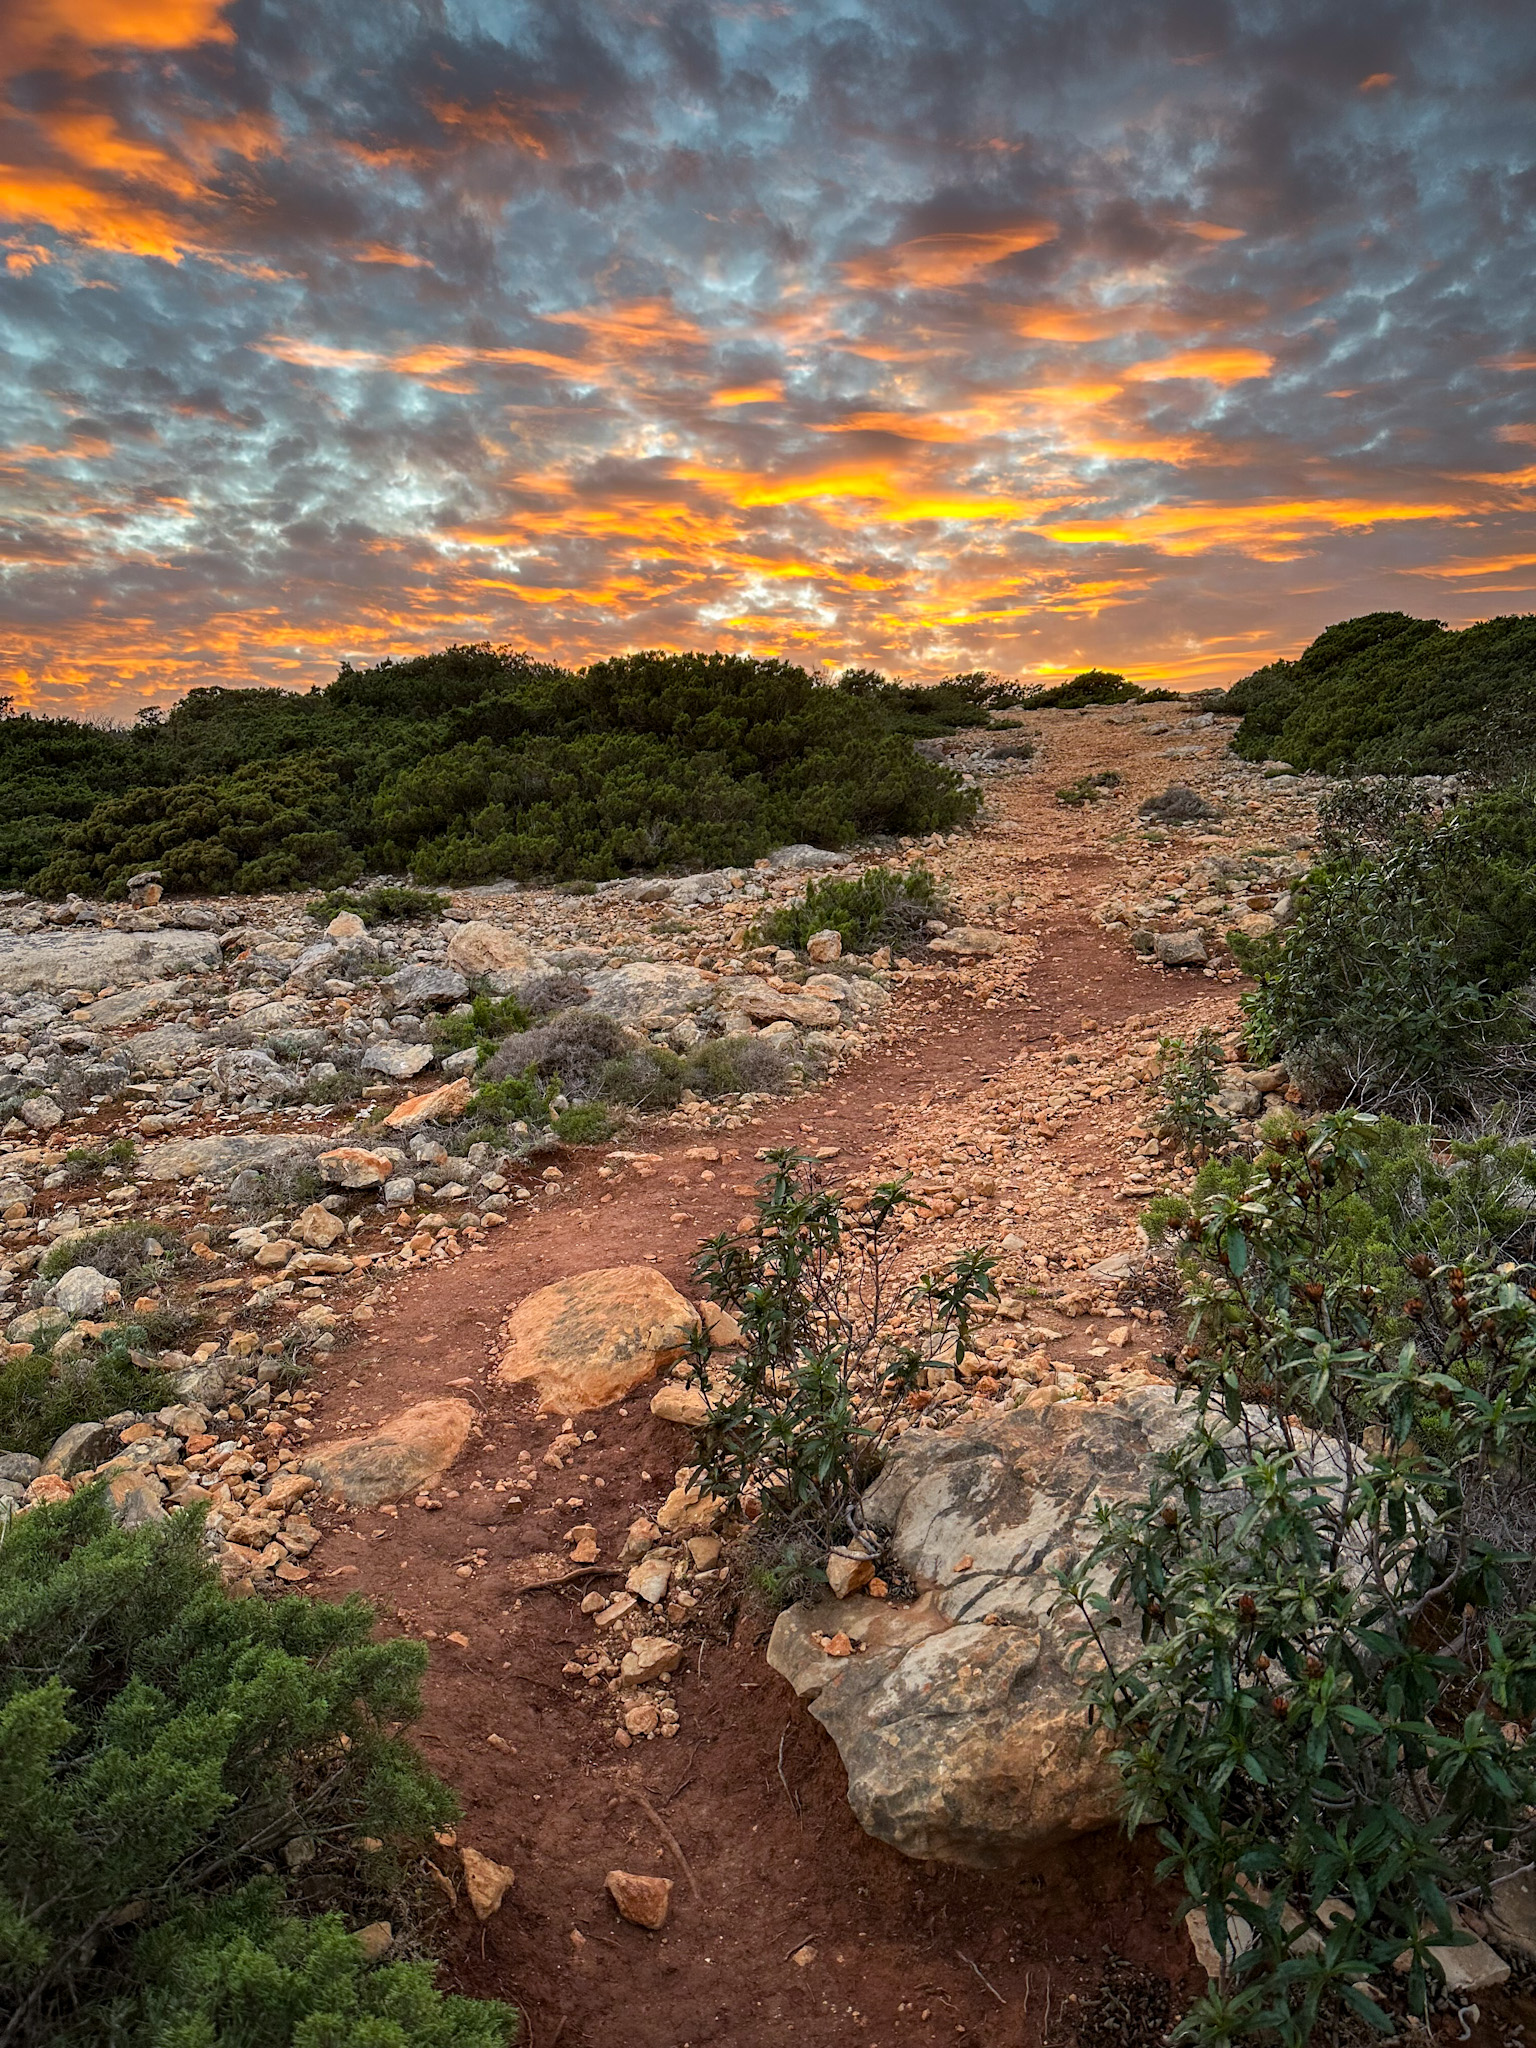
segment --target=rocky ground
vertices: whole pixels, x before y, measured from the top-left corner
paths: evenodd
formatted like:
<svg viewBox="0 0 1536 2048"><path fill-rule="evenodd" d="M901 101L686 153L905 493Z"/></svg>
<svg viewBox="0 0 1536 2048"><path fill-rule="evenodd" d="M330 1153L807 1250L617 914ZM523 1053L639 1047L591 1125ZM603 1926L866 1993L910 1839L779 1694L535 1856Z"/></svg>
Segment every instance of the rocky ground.
<svg viewBox="0 0 1536 2048"><path fill-rule="evenodd" d="M1032 762L973 741L941 743L988 793L976 831L880 857L925 859L958 904L958 923L894 958L806 961L741 942L763 904L804 887L810 850L754 870L577 895L464 891L437 925L319 933L297 898L111 911L12 904L0 950L0 1035L15 1094L1 1164L9 1343L88 1355L127 1321L145 1331L145 1397L33 1460L0 1459L0 1493L20 1511L104 1469L127 1522L209 1501L211 1540L233 1585L369 1596L385 1621L431 1644L422 1745L467 1809L439 1871L458 1981L519 2003L535 2047L702 2048L702 2043L1153 2042L1204 1981L1142 1842L1082 1833L1097 1793L1087 1781L1039 1803L1025 1861L979 1871L969 1799L987 1759L957 1789L959 1822L942 1841L908 1781L871 1787L856 1748L871 1723L824 1703L831 1664L873 1696L927 1633L945 1656L984 1632L1006 1703L1050 1672L1021 1646L1033 1599L946 1533L933 1627L884 1648L864 1589L770 1669L769 1627L689 1478L685 1390L667 1375L699 1300L690 1261L700 1239L742 1219L768 1149L792 1144L854 1190L900 1173L918 1192L906 1257L914 1272L976 1244L996 1252L1002 1300L963 1379L937 1372L903 1425L926 1459L999 1431L1067 1505L1162 1395L1171 1330L1135 1224L1145 1198L1185 1175L1158 1129L1151 1083L1159 1037L1209 1026L1235 1045L1239 980L1223 934L1272 928L1311 852L1316 785L1233 761L1222 721L1163 706L1031 716ZM527 1130L454 1152L470 1065L434 1032L475 985L600 1008L630 1034L679 1049L720 1034L776 1040L791 1092L685 1102L586 1149ZM926 1553L891 1509L893 1555L909 1578L879 1613L911 1612ZM1241 1121L1287 1085L1232 1062L1225 1101ZM913 1724L946 1769L995 1706L967 1694L954 1743ZM127 1225L153 1236L120 1280L97 1233Z"/></svg>

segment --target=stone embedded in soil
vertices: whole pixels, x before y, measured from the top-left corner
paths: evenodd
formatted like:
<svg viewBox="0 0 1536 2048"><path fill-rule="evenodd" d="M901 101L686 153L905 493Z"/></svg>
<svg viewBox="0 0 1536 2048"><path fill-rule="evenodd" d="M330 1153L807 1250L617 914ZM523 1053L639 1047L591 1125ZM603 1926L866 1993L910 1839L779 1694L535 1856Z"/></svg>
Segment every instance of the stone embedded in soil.
<svg viewBox="0 0 1536 2048"><path fill-rule="evenodd" d="M315 1163L322 1179L330 1185L346 1190L361 1190L384 1185L394 1171L394 1162L385 1156L350 1146L341 1146L320 1153Z"/></svg>
<svg viewBox="0 0 1536 2048"><path fill-rule="evenodd" d="M682 1536L707 1533L713 1530L724 1509L724 1502L716 1496L704 1494L696 1487L680 1482L672 1490L657 1513L657 1521L661 1529Z"/></svg>
<svg viewBox="0 0 1536 2048"><path fill-rule="evenodd" d="M208 933L179 930L145 932L72 930L0 941L0 990L11 993L98 989L178 975L215 972L222 963L218 939Z"/></svg>
<svg viewBox="0 0 1536 2048"><path fill-rule="evenodd" d="M294 1228L301 1243L313 1250L326 1251L339 1239L347 1234L344 1220L315 1202L302 1211Z"/></svg>
<svg viewBox="0 0 1536 2048"><path fill-rule="evenodd" d="M403 1080L412 1078L431 1064L434 1049L427 1043L386 1042L369 1048L361 1060L364 1071L380 1073L389 1078Z"/></svg>
<svg viewBox="0 0 1536 2048"><path fill-rule="evenodd" d="M909 1577L936 1590L913 1611L857 1600L791 1608L775 1627L769 1661L805 1695L815 1693L812 1715L832 1734L848 1773L850 1805L866 1830L911 1856L997 1869L1086 1832L1115 1824L1122 1782L1102 1738L1086 1729L1080 1682L1070 1672L1071 1631L1056 1619L1057 1571L1086 1555L1096 1542L1095 1503L1144 1494L1155 1454L1177 1442L1189 1424L1171 1389L1158 1385L1097 1406L1073 1401L1014 1411L939 1434L906 1436L864 1502L865 1520L888 1535L891 1552ZM863 1643L862 1654L836 1662L823 1646L838 1628ZM900 1632L920 1626L915 1642Z"/></svg>
<svg viewBox="0 0 1536 2048"><path fill-rule="evenodd" d="M1158 934L1154 937L1153 950L1158 963L1168 967L1205 966L1209 959L1202 934L1197 928L1181 932Z"/></svg>
<svg viewBox="0 0 1536 2048"><path fill-rule="evenodd" d="M269 1170L312 1163L316 1143L280 1135L237 1133L197 1139L173 1139L149 1148L136 1170L148 1180L188 1179L199 1175L227 1183L246 1169Z"/></svg>
<svg viewBox="0 0 1536 2048"><path fill-rule="evenodd" d="M650 1413L659 1420L686 1427L700 1427L709 1419L709 1403L701 1388L672 1381L660 1389L650 1402Z"/></svg>
<svg viewBox="0 0 1536 2048"><path fill-rule="evenodd" d="M478 1920L485 1921L499 1910L506 1894L514 1882L514 1872L511 1866L499 1863L470 1846L461 1847L466 1894Z"/></svg>
<svg viewBox="0 0 1536 2048"><path fill-rule="evenodd" d="M470 1081L462 1076L441 1086L409 1098L396 1106L383 1120L386 1128L404 1132L414 1131L423 1124L455 1122L468 1107L473 1091ZM411 1195L400 1195L399 1200L408 1201ZM405 1182L411 1189L414 1195L414 1182Z"/></svg>
<svg viewBox="0 0 1536 2048"><path fill-rule="evenodd" d="M365 1437L316 1446L303 1461L302 1471L317 1481L322 1493L355 1507L370 1507L437 1485L461 1453L475 1419L475 1408L461 1399L423 1402L392 1417Z"/></svg>
<svg viewBox="0 0 1536 2048"><path fill-rule="evenodd" d="M835 1598L844 1599L866 1587L875 1578L875 1564L873 1559L860 1552L836 1547L828 1556L826 1568L828 1584Z"/></svg>
<svg viewBox="0 0 1536 2048"><path fill-rule="evenodd" d="M653 1931L659 1930L667 1920L674 1881L658 1876L613 1870L607 1874L605 1885L621 1917L632 1924Z"/></svg>
<svg viewBox="0 0 1536 2048"><path fill-rule="evenodd" d="M449 942L446 955L448 965L462 975L472 978L502 976L521 977L542 969L546 964L545 958L509 932L487 922L472 921L457 928Z"/></svg>
<svg viewBox="0 0 1536 2048"><path fill-rule="evenodd" d="M962 926L953 928L941 936L931 941L930 950L937 954L966 959L995 956L1005 950L1009 943L1007 936L995 931Z"/></svg>
<svg viewBox="0 0 1536 2048"><path fill-rule="evenodd" d="M665 1597L671 1580L673 1565L668 1559L658 1557L653 1553L632 1567L626 1579L626 1589L651 1606L659 1605Z"/></svg>
<svg viewBox="0 0 1536 2048"><path fill-rule="evenodd" d="M618 1683L620 1691L629 1691L667 1675L677 1668L682 1658L682 1645L668 1638L637 1636L632 1640L629 1650L622 1659Z"/></svg>
<svg viewBox="0 0 1536 2048"><path fill-rule="evenodd" d="M542 1411L572 1415L614 1403L682 1356L699 1324L695 1310L660 1273L647 1265L595 1269L542 1288L516 1305L507 1327L508 1342L497 1377L506 1385L535 1381Z"/></svg>

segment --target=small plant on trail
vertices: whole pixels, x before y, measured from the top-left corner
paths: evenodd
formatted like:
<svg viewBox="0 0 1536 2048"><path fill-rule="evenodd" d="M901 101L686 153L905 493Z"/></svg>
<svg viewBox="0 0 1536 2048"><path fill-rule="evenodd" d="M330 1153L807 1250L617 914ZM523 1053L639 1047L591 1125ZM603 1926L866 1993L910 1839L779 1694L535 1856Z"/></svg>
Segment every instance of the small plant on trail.
<svg viewBox="0 0 1536 2048"><path fill-rule="evenodd" d="M711 1382L706 1344L696 1354L692 1377L711 1396L711 1413L698 1438L699 1483L729 1504L756 1515L766 1535L782 1548L809 1548L817 1559L856 1528L859 1492L874 1478L901 1409L929 1366L956 1365L968 1355L974 1308L995 1296L991 1258L974 1251L912 1283L898 1280L899 1218L914 1199L899 1183L883 1183L861 1198L824 1186L814 1162L784 1150L771 1155L751 1232L723 1234L705 1243L695 1264L699 1280L740 1325L744 1348L732 1359L732 1378Z"/></svg>
<svg viewBox="0 0 1536 2048"><path fill-rule="evenodd" d="M1341 1115L1279 1141L1245 1188L1212 1196L1187 1226L1196 1261L1189 1277L1191 1428L1163 1458L1147 1497L1100 1507L1098 1547L1063 1587L1086 1628L1080 1663L1093 1710L1116 1740L1129 1824L1156 1823L1167 1854L1160 1874L1180 1877L1222 1960L1220 1976L1174 2037L1209 2048L1250 2039L1300 2048L1320 2029L1353 2022L1390 2034L1394 2023L1365 1988L1375 1985L1422 2016L1443 1975L1432 1950L1457 1941L1450 1908L1528 1860L1536 1843L1536 1750L1524 1732L1536 1705L1536 1457L1536 1313L1528 1269L1444 1266L1414 1254L1406 1339L1383 1291L1317 1259L1320 1219L1336 1187L1365 1171L1360 1119Z"/></svg>
<svg viewBox="0 0 1536 2048"><path fill-rule="evenodd" d="M1215 1105L1226 1055L1219 1039L1209 1027L1203 1027L1191 1042L1176 1036L1161 1037L1158 1050L1161 1069L1157 1085L1162 1104L1160 1123L1163 1133L1174 1138L1187 1155L1203 1155L1217 1151L1231 1140L1234 1131L1230 1119Z"/></svg>
<svg viewBox="0 0 1536 2048"><path fill-rule="evenodd" d="M839 931L845 953L864 954L881 945L901 948L918 940L927 921L939 917L952 922L954 914L929 870L920 864L903 873L881 868L869 869L855 880L833 879L810 884L803 899L766 913L751 927L748 936L753 941L802 951L812 935L826 928Z"/></svg>
<svg viewBox="0 0 1536 2048"><path fill-rule="evenodd" d="M1096 773L1086 774L1055 792L1056 801L1064 806L1078 808L1100 801L1112 790L1121 786L1122 778L1116 771L1101 771Z"/></svg>

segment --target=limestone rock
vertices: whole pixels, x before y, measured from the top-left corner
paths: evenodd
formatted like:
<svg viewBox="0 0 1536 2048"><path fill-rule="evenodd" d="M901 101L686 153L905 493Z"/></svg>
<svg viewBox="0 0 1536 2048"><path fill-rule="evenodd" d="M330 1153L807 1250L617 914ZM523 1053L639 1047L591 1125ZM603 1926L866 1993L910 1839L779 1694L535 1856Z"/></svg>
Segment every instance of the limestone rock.
<svg viewBox="0 0 1536 2048"><path fill-rule="evenodd" d="M113 1521L128 1531L167 1520L163 1503L167 1490L163 1482L150 1472L127 1469L116 1469L106 1477Z"/></svg>
<svg viewBox="0 0 1536 2048"><path fill-rule="evenodd" d="M860 1551L840 1547L830 1551L826 1566L828 1585L836 1599L846 1599L870 1584L875 1575L875 1560Z"/></svg>
<svg viewBox="0 0 1536 2048"><path fill-rule="evenodd" d="M812 934L806 942L807 955L812 962L823 964L840 958L842 951L842 936L836 929L828 928Z"/></svg>
<svg viewBox="0 0 1536 2048"><path fill-rule="evenodd" d="M144 1022L177 999L182 989L178 981L168 980L141 984L79 1008L73 1014L72 1022L93 1029L118 1029Z"/></svg>
<svg viewBox="0 0 1536 2048"><path fill-rule="evenodd" d="M476 1416L473 1406L460 1398L423 1402L392 1417L365 1437L317 1445L304 1460L300 1470L317 1481L322 1493L352 1506L369 1507L436 1485L459 1457Z"/></svg>
<svg viewBox="0 0 1536 2048"><path fill-rule="evenodd" d="M328 937L339 943L362 938L367 935L367 929L362 920L354 912L342 911L330 921L326 928Z"/></svg>
<svg viewBox="0 0 1536 2048"><path fill-rule="evenodd" d="M220 1089L226 1097L237 1100L249 1094L272 1100L281 1100L291 1077L270 1054L254 1047L221 1053L214 1062L214 1074Z"/></svg>
<svg viewBox="0 0 1536 2048"><path fill-rule="evenodd" d="M276 1170L307 1163L314 1157L314 1143L278 1135L253 1134L170 1140L148 1149L136 1170L148 1180L184 1179L200 1175L227 1183L246 1170Z"/></svg>
<svg viewBox="0 0 1536 2048"><path fill-rule="evenodd" d="M10 939L0 945L0 990L8 993L45 992L137 984L189 973L213 973L223 964L219 942L212 934L181 930L146 933L88 930L76 927Z"/></svg>
<svg viewBox="0 0 1536 2048"><path fill-rule="evenodd" d="M296 1232L300 1242L311 1249L325 1251L339 1239L346 1235L346 1225L342 1218L325 1209L319 1202L305 1208L298 1218Z"/></svg>
<svg viewBox="0 0 1536 2048"><path fill-rule="evenodd" d="M781 872L816 872L843 867L848 864L848 855L824 850L808 843L797 843L778 848L770 857L770 867Z"/></svg>
<svg viewBox="0 0 1536 2048"><path fill-rule="evenodd" d="M473 921L458 927L449 942L446 957L449 966L465 977L474 978L501 976L520 977L542 970L546 964L545 959L513 934L484 921Z"/></svg>
<svg viewBox="0 0 1536 2048"><path fill-rule="evenodd" d="M396 1106L384 1119L385 1127L408 1133L429 1122L452 1122L462 1116L469 1105L473 1090L468 1078L460 1077L426 1093L411 1097ZM399 1198L409 1200L409 1195Z"/></svg>
<svg viewBox="0 0 1536 2048"><path fill-rule="evenodd" d="M598 971L588 981L590 1006L623 1023L642 1024L652 1017L675 1016L701 1010L715 999L718 985L711 976L688 966L670 963L638 962Z"/></svg>
<svg viewBox="0 0 1536 2048"><path fill-rule="evenodd" d="M122 1049L134 1073L154 1078L173 1078L183 1074L206 1043L204 1035L184 1025L170 1024L154 1028L127 1040Z"/></svg>
<svg viewBox="0 0 1536 2048"><path fill-rule="evenodd" d="M673 1880L650 1874L635 1874L613 1869L607 1874L605 1885L621 1917L632 1924L653 1931L659 1930L667 1920L673 1887Z"/></svg>
<svg viewBox="0 0 1536 2048"><path fill-rule="evenodd" d="M427 1043L405 1043L397 1041L386 1041L369 1047L361 1062L364 1070L400 1080L412 1078L431 1064L434 1049Z"/></svg>
<svg viewBox="0 0 1536 2048"><path fill-rule="evenodd" d="M116 1281L88 1264L70 1268L60 1279L55 1286L55 1303L63 1312L73 1318L98 1316L109 1306L121 1301L121 1291Z"/></svg>
<svg viewBox="0 0 1536 2048"><path fill-rule="evenodd" d="M952 928L947 933L931 941L930 950L941 955L962 958L979 958L995 956L1005 950L1008 944L1007 936L996 931L961 926Z"/></svg>
<svg viewBox="0 0 1536 2048"><path fill-rule="evenodd" d="M94 1468L112 1454L118 1444L116 1431L99 1422L86 1421L69 1426L56 1440L42 1461L42 1473L67 1478Z"/></svg>
<svg viewBox="0 0 1536 2048"><path fill-rule="evenodd" d="M1058 1619L1056 1570L1084 1556L1095 1543L1094 1504L1142 1494L1154 1455L1179 1440L1190 1418L1169 1388L1156 1385L1095 1406L1066 1401L903 1440L863 1504L866 1522L887 1535L894 1561L926 1594L913 1610L857 1599L792 1610L776 1626L771 1661L815 1701L811 1711L833 1737L848 1771L850 1804L866 1830L912 1856L996 1869L1116 1821L1121 1780L1102 1741L1087 1730L1079 1685L1070 1672L1071 1624ZM815 1635L828 1640L835 1629L864 1645L855 1656L813 1657Z"/></svg>
<svg viewBox="0 0 1536 2048"><path fill-rule="evenodd" d="M541 1289L518 1304L508 1322L508 1343L498 1374L504 1385L533 1380L539 1387L541 1411L573 1414L614 1403L683 1355L699 1322L695 1311L664 1277L648 1265L590 1270Z"/></svg>
<svg viewBox="0 0 1536 2048"><path fill-rule="evenodd" d="M386 1157L357 1147L343 1146L321 1153L315 1163L323 1180L337 1188L357 1190L383 1186L394 1172L394 1162Z"/></svg>
<svg viewBox="0 0 1536 2048"><path fill-rule="evenodd" d="M378 1962L389 1951L394 1939L392 1925L386 1921L377 1921L368 1924L357 1931L354 1937L369 1962Z"/></svg>
<svg viewBox="0 0 1536 2048"><path fill-rule="evenodd" d="M1156 959L1165 967L1204 966L1208 959L1203 937L1198 929L1155 935L1153 948Z"/></svg>
<svg viewBox="0 0 1536 2048"><path fill-rule="evenodd" d="M45 1132L55 1128L64 1120L64 1111L54 1099L45 1093L27 1098L21 1105L19 1113L22 1121L32 1130Z"/></svg>
<svg viewBox="0 0 1536 2048"><path fill-rule="evenodd" d="M722 1012L735 1012L757 1023L784 1022L810 1028L825 1029L836 1028L842 1020L836 1004L812 995L775 990L761 977L741 976L718 984L717 997Z"/></svg>
<svg viewBox="0 0 1536 2048"><path fill-rule="evenodd" d="M621 1662L618 1684L621 1691L631 1690L665 1676L677 1669L682 1657L682 1645L667 1638L638 1636L631 1641L630 1647Z"/></svg>
<svg viewBox="0 0 1536 2048"><path fill-rule="evenodd" d="M384 1000L392 1009L432 1007L462 1002L468 994L468 984L464 975L454 967L412 962L385 978L379 985Z"/></svg>
<svg viewBox="0 0 1536 2048"><path fill-rule="evenodd" d="M708 1400L701 1388L673 1381L663 1386L651 1400L650 1412L657 1419L687 1427L700 1427L707 1421L710 1412Z"/></svg>
<svg viewBox="0 0 1536 2048"><path fill-rule="evenodd" d="M466 1894L478 1920L485 1921L497 1912L514 1880L514 1872L511 1866L499 1863L470 1846L466 1845L461 1848Z"/></svg>

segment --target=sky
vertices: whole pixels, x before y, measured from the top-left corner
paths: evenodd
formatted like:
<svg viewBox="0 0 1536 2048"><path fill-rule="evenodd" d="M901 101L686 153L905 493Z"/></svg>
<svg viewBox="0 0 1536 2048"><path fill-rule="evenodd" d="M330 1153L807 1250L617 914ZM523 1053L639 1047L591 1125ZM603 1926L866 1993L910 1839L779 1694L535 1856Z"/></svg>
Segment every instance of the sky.
<svg viewBox="0 0 1536 2048"><path fill-rule="evenodd" d="M722 648L921 678L980 668L1042 682L1094 665L1185 688L1227 682L1360 611L1396 608L1457 623L1536 608L1536 7L1519 0L341 0L0 0L0 688L33 709L121 717L199 684L324 684L341 664L484 640L575 664L637 647Z"/></svg>

